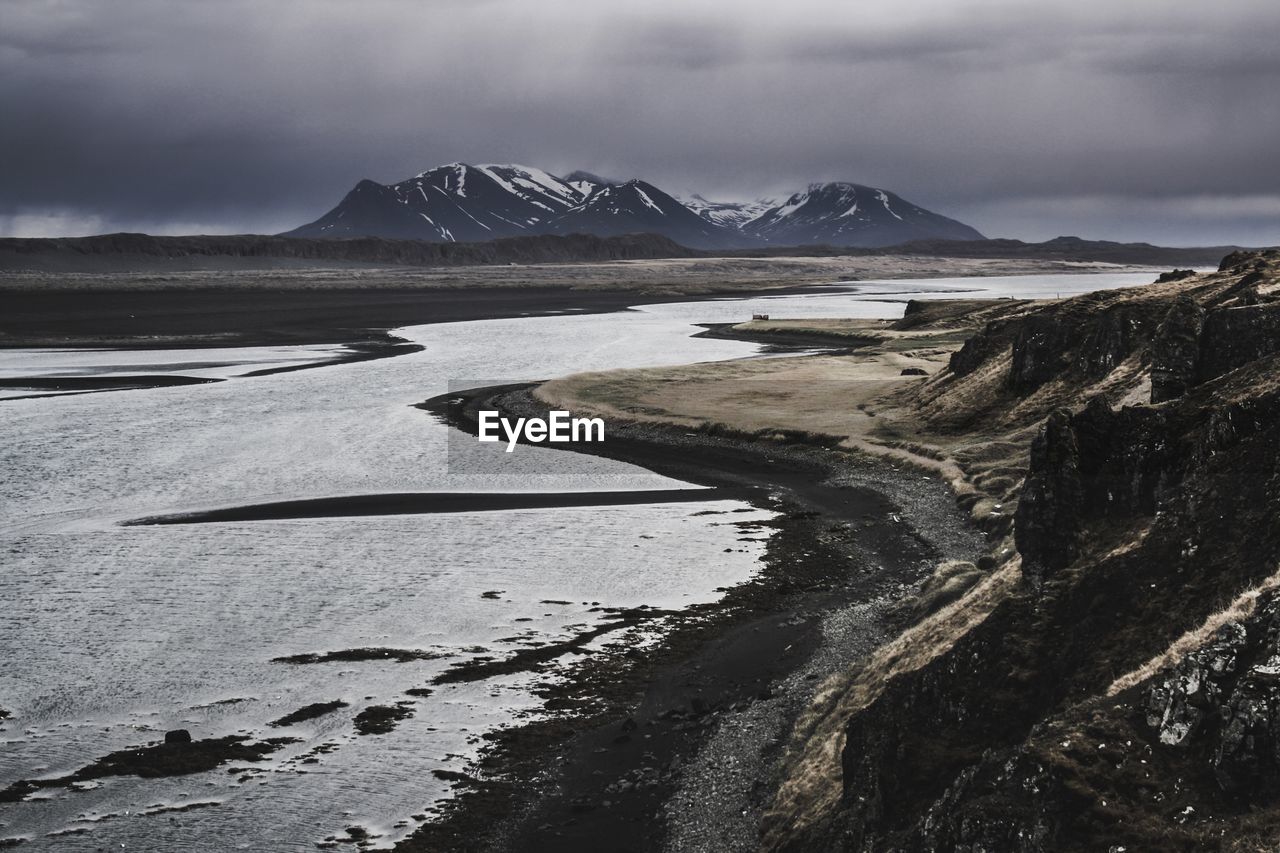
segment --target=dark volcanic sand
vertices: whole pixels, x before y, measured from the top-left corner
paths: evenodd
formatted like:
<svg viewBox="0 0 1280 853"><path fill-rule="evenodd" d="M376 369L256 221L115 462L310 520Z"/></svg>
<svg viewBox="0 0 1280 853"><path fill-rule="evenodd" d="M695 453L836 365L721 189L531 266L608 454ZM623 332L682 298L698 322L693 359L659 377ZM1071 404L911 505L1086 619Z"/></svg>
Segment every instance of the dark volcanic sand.
<svg viewBox="0 0 1280 853"><path fill-rule="evenodd" d="M539 690L555 717L489 735L488 751L439 821L427 824L400 846L407 850L658 850L671 839L690 849L725 850L750 849L757 817L770 792L770 774L790 724L822 677L848 664L891 633L902 619L891 607L942 558L974 557L982 542L964 527L943 484L910 471L817 448L671 430L610 426L606 444L561 447L618 458L682 480L722 489L779 512L759 577L727 591L722 601L682 611L659 645L580 655L568 679L545 683ZM1 293L0 345L152 345L156 347L338 342L370 338L370 331L411 324L549 313L573 307L600 313L647 302L679 301L679 296L530 287L519 290L190 291ZM525 414L542 408L517 390L498 407ZM439 400L427 407L447 417L463 417ZM540 672L542 660L513 660L510 665ZM835 649L828 637L841 618L847 624ZM807 338L785 343L808 348L817 342ZM911 526L910 518L930 524L926 533Z"/></svg>
<svg viewBox="0 0 1280 853"><path fill-rule="evenodd" d="M607 506L720 500L737 495L724 488L552 493L547 492L489 493L397 493L294 500L145 518L126 523L132 525L183 524L306 518L469 512L563 507Z"/></svg>
<svg viewBox="0 0 1280 853"><path fill-rule="evenodd" d="M906 617L896 607L942 558L974 558L982 547L981 536L965 525L945 485L912 470L807 446L790 446L660 428L610 425L605 443L575 448L627 461L682 480L739 490L753 503L779 511L760 576L727 591L722 602L688 609L657 647L586 655L566 680L544 685L540 691L550 709L564 714L490 735L487 750L461 796L444 807L441 821L425 825L397 848L404 850L600 851L658 851L666 845L715 851L754 849L756 820L771 794L771 775L791 724L823 677L848 665L900 628ZM480 405L526 416L542 409L520 385L430 400L424 407L465 430L474 431L473 412ZM911 525L912 518L931 523L926 533Z"/></svg>
<svg viewBox="0 0 1280 853"><path fill-rule="evenodd" d="M51 377L21 377L0 379L0 389L31 390L38 393L4 398L12 400L72 393L84 393L204 384L226 381L220 378L195 377L171 374L150 375ZM256 377L403 355L423 350L421 345L408 343L394 336L383 334L378 339L347 344L346 351L326 359L307 363L260 369L244 373L239 377Z"/></svg>
<svg viewBox="0 0 1280 853"><path fill-rule="evenodd" d="M334 343L366 339L371 333L408 325L566 313L607 313L640 304L681 301L706 301L717 294L681 295L536 286L516 288L484 287L421 289L382 288L300 289L201 288L140 290L64 289L36 290L0 290L0 346L121 345L132 347L227 346ZM804 292L795 287L749 294Z"/></svg>

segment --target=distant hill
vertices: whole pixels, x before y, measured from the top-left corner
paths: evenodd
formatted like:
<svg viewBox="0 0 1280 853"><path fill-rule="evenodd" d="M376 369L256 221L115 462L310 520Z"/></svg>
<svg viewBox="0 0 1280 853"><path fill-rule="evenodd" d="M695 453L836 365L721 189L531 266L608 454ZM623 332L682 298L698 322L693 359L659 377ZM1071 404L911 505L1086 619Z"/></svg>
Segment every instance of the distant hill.
<svg viewBox="0 0 1280 853"><path fill-rule="evenodd" d="M697 194L685 202L642 180L615 182L578 170L563 178L529 166L451 163L389 186L363 179L327 214L282 236L329 239L362 236L459 242L548 233L583 233L607 236L638 232L656 233L696 249L716 249L825 244L855 247L877 247L918 239L982 239L982 235L969 226L921 208L888 191L851 183L819 183L789 197L784 204L761 200L747 203L712 202Z"/></svg>
<svg viewBox="0 0 1280 853"><path fill-rule="evenodd" d="M108 272L112 271L273 268L302 268L328 266L454 266L492 264L577 262L690 257L700 254L653 233L605 237L579 234L567 236L544 235L468 243L449 243L364 237L338 240L255 235L159 237L144 234L122 233L80 238L0 238L0 270L33 270L57 272Z"/></svg>
<svg viewBox="0 0 1280 853"><path fill-rule="evenodd" d="M1148 243L1124 243L1067 236L1062 236L1039 243L1032 243L1011 239L955 240L916 240L892 247L897 254L970 258L1066 260L1155 266L1166 265L1216 266L1223 257L1242 248L1237 246L1218 246L1181 248L1156 246Z"/></svg>
<svg viewBox="0 0 1280 853"><path fill-rule="evenodd" d="M453 266L583 262L698 257L799 257L904 255L942 257L1102 262L1156 267L1212 266L1241 247L1167 248L1138 242L1129 244L1061 237L1040 244L1014 240L920 241L879 248L843 248L826 245L735 249L693 250L659 234L624 234L604 237L582 234L514 237L468 243L362 237L327 239L256 235L210 236L157 236L123 233L79 238L0 238L0 271L99 272L396 266Z"/></svg>

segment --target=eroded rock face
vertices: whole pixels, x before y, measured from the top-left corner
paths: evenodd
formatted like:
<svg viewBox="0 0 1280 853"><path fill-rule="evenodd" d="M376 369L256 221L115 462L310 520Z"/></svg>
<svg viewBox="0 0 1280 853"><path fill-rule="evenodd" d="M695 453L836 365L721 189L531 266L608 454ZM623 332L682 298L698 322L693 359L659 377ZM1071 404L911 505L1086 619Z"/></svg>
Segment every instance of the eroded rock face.
<svg viewBox="0 0 1280 853"><path fill-rule="evenodd" d="M1045 310L990 322L951 355L949 370L956 377L968 376L1004 352L1011 358L1004 386L1012 393L1025 398L1055 379L1092 383L1102 380L1133 355L1151 367L1151 402L1160 403L1180 397L1190 389L1255 360L1280 352L1280 301L1259 291L1275 279L1280 252L1236 254L1223 260L1223 270L1235 278L1226 288L1185 269L1161 276L1161 281L1181 290L1181 297L1167 292L1160 298L1130 300L1112 293L1091 294L1048 306Z"/></svg>
<svg viewBox="0 0 1280 853"><path fill-rule="evenodd" d="M1271 593L1249 618L1224 624L1204 645L1155 677L1144 697L1147 723L1164 746L1207 751L1216 781L1225 793L1255 799L1280 793L1280 596Z"/></svg>
<svg viewBox="0 0 1280 853"><path fill-rule="evenodd" d="M1067 355L1072 348L1079 330L1056 316L1045 314L1027 316L1020 324L1018 333L1013 343L1012 360L1008 382L1010 388L1016 392L1023 393L1033 390L1061 373L1069 363Z"/></svg>
<svg viewBox="0 0 1280 853"><path fill-rule="evenodd" d="M1076 356L1075 366L1084 377L1090 380L1098 380L1108 375L1135 350L1150 338L1147 321L1139 312L1121 307L1116 309L1105 311L1087 330Z"/></svg>
<svg viewBox="0 0 1280 853"><path fill-rule="evenodd" d="M1207 644L1158 676L1147 692L1145 699L1146 723L1156 732L1159 742L1168 746L1180 746L1199 733L1207 720L1214 720L1223 706L1225 683L1238 671L1239 657L1248 640L1247 632L1241 624L1232 622L1219 629Z"/></svg>
<svg viewBox="0 0 1280 853"><path fill-rule="evenodd" d="M1259 303L1255 289L1247 288L1242 297L1243 305L1206 310L1187 296L1176 300L1158 329L1152 343L1152 403L1160 403L1181 397L1191 388L1217 378L1258 359L1280 352L1280 303Z"/></svg>
<svg viewBox="0 0 1280 853"><path fill-rule="evenodd" d="M1204 320L1204 311L1193 298L1181 297L1174 302L1158 328L1152 342L1151 387L1151 403L1159 403L1180 397L1195 383L1199 360L1200 344L1199 339Z"/></svg>
<svg viewBox="0 0 1280 853"><path fill-rule="evenodd" d="M1186 462L1173 439L1182 424L1165 411L1144 407L1127 407L1113 411L1101 397L1094 397L1084 409L1070 419L1079 449L1079 465L1083 481L1085 514L1091 519L1155 514L1164 500L1175 494L1185 472Z"/></svg>
<svg viewBox="0 0 1280 853"><path fill-rule="evenodd" d="M1195 379L1198 384L1214 379L1257 359L1280 352L1280 302L1247 306L1217 309L1206 313L1199 343L1199 355Z"/></svg>
<svg viewBox="0 0 1280 853"><path fill-rule="evenodd" d="M988 340L985 336L983 330L970 337L959 350L954 351L949 358L948 367L952 374L958 377L967 376L985 361L989 354L987 347Z"/></svg>
<svg viewBox="0 0 1280 853"><path fill-rule="evenodd" d="M990 322L964 342L961 348L952 353L949 359L948 368L957 377L967 376L979 367L990 358L1007 349L1010 345L1014 335L1012 331L1013 325L1007 322Z"/></svg>
<svg viewBox="0 0 1280 853"><path fill-rule="evenodd" d="M1113 412L1102 397L1094 397L1083 411L1073 415L1063 409L1052 413L1031 447L1030 463L1015 517L1015 543L1023 558L1024 575L1036 583L1069 565L1080 554L1080 533L1091 519L1154 514L1162 501L1175 492L1185 470L1185 452L1180 452L1170 440L1170 433L1177 428L1169 416L1158 410L1132 406Z"/></svg>
<svg viewBox="0 0 1280 853"><path fill-rule="evenodd" d="M1062 798L1071 794L1047 768L1024 750L1016 749L1006 761L978 764L966 769L935 803L921 822L918 834L904 847L924 851L952 850L967 853L1036 853L1056 849L1063 821L1058 813ZM991 808L985 801L997 791L1002 807ZM1022 820L1010 821L1008 807L1015 803Z"/></svg>
<svg viewBox="0 0 1280 853"><path fill-rule="evenodd" d="M1269 268L1258 306L1248 306L1235 286L1257 266L1257 256L1241 256L1227 277L1197 276L1185 285L1166 284L1143 299L1096 298L1047 304L1042 317L1018 332L1021 316L1000 331L990 327L955 358L985 381L956 383L966 393L982 385L988 414L1008 405L1047 419L1033 443L1015 517L1015 541L1030 585L1012 586L980 622L951 637L948 623L929 625L927 663L886 677L879 694L844 724L841 809L780 850L996 851L1253 849L1250 842L1280 838L1280 603L1280 591L1261 601L1254 616L1229 621L1182 661L1113 696L1108 689L1122 674L1137 671L1225 604L1276 573L1280 558L1280 349L1204 382L1203 346L1224 334L1239 337L1221 356L1227 365L1265 350L1269 327L1264 312L1280 267ZM1165 405L1112 408L1135 389L1160 325L1163 380L1178 391ZM1011 363L1016 371L999 388L997 366ZM1174 305L1176 293L1195 296Z"/></svg>
<svg viewBox="0 0 1280 853"><path fill-rule="evenodd" d="M1109 294L1090 294L1095 304L1074 305L1061 311L1029 315L1019 320L1012 345L1012 361L1007 381L1008 388L1020 395L1027 395L1051 380L1061 377L1070 377L1092 383L1105 378L1124 361L1147 346L1155 332L1157 316L1153 316L1151 306L1143 304L1105 304Z"/></svg>
<svg viewBox="0 0 1280 853"><path fill-rule="evenodd" d="M1083 517L1083 489L1079 466L1079 449L1069 412L1060 409L1051 414L1041 432L1032 443L1029 474L1023 488L1015 520L1015 542L1023 558L1024 574L1037 581L1069 564L1078 552L1077 540Z"/></svg>

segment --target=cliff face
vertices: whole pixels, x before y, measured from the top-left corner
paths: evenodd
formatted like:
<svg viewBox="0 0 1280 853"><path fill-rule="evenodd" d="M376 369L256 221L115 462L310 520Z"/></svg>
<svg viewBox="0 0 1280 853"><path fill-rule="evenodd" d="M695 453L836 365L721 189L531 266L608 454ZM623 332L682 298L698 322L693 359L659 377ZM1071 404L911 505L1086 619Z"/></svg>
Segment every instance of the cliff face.
<svg viewBox="0 0 1280 853"><path fill-rule="evenodd" d="M988 324L919 395L921 420L934 435L973 436L968 468L997 444L1026 465L1020 482L1003 488L1012 513L1012 536L996 542L992 554L1013 580L996 601L974 599L943 615L961 627L916 630L927 651L900 644L894 663L873 659L839 689L875 698L828 706L852 708L829 748L839 748L838 799L803 814L803 799L781 797L766 829L766 848L872 850L1259 849L1280 830L1280 527L1280 253L1230 255L1218 273L1032 307ZM908 669L899 662L912 653L923 663ZM967 605L975 617L958 620Z"/></svg>

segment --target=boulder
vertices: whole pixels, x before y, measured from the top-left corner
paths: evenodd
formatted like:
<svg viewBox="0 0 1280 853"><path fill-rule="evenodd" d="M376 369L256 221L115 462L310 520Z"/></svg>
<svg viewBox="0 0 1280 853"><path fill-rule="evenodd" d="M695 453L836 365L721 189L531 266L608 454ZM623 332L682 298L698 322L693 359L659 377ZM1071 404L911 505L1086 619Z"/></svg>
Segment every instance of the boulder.
<svg viewBox="0 0 1280 853"><path fill-rule="evenodd" d="M1255 798L1280 793L1280 598L1274 592L1266 595L1253 614L1223 624L1199 647L1154 677L1144 696L1146 720L1162 745L1182 749L1208 749L1213 775L1224 792Z"/></svg>

